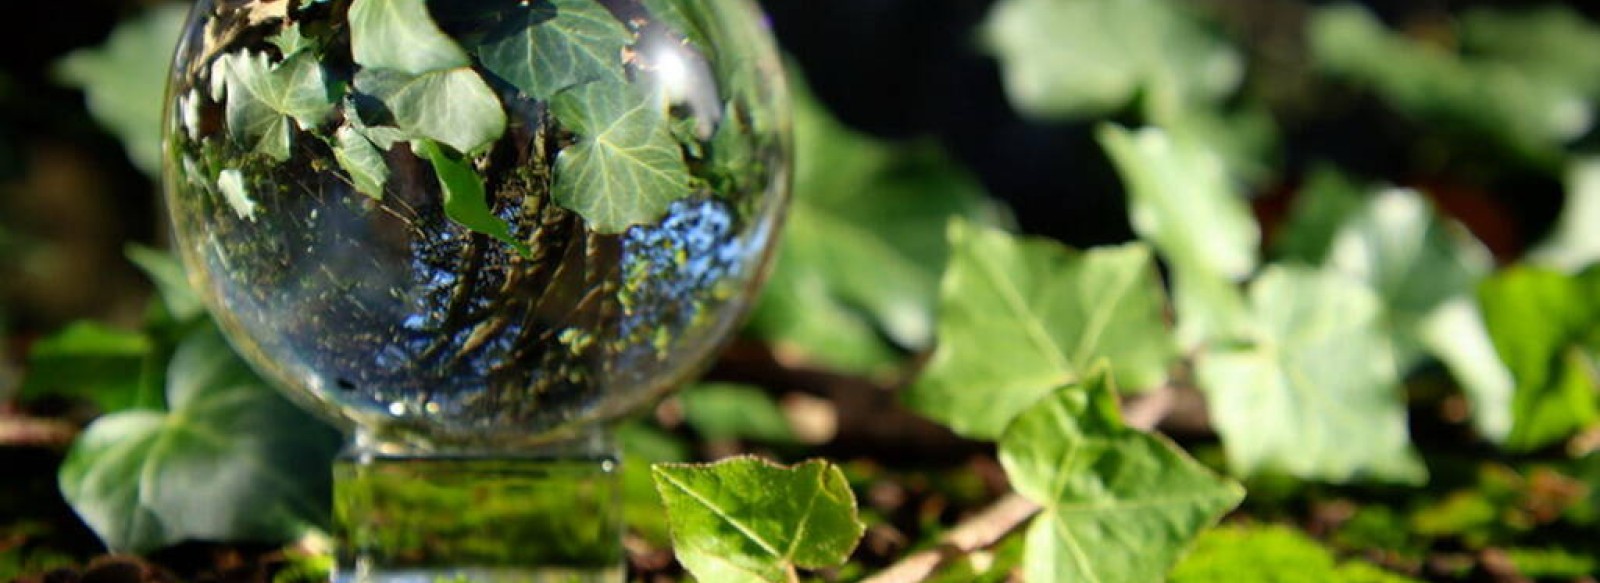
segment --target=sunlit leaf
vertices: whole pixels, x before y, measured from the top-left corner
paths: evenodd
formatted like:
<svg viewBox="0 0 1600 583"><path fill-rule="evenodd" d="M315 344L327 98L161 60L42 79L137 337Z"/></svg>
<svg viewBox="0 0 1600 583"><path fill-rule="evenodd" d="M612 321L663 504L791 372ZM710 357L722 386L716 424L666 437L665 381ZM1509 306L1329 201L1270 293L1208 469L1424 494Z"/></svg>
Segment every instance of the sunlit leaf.
<svg viewBox="0 0 1600 583"><path fill-rule="evenodd" d="M292 541L310 525L320 524L328 518L328 469L341 440L336 432L320 424L258 379L231 351L218 333L208 327L184 341L168 367L166 394L171 413L143 410L105 416L90 425L73 446L61 468L60 487L67 501L112 550L145 552L187 540Z"/></svg>
<svg viewBox="0 0 1600 583"><path fill-rule="evenodd" d="M379 98L393 114L398 127L412 138L426 138L449 146L460 152L471 153L499 138L506 128L507 118L500 101L476 71L468 67L433 71L416 76L379 69L363 69L355 76L355 86L360 92Z"/></svg>
<svg viewBox="0 0 1600 583"><path fill-rule="evenodd" d="M1570 273L1575 272L1600 261L1600 231L1596 227L1600 222L1600 158L1580 158L1571 163L1567 169L1565 203L1552 234L1530 254L1530 261L1555 267Z"/></svg>
<svg viewBox="0 0 1600 583"><path fill-rule="evenodd" d="M701 581L786 583L795 580L795 568L818 569L839 565L848 559L865 529L857 517L854 497L840 469L824 461L812 461L785 468L755 458L737 458L710 465L657 464L653 468L655 481L668 510L674 550L680 562Z"/></svg>
<svg viewBox="0 0 1600 583"><path fill-rule="evenodd" d="M56 74L64 83L84 89L91 113L98 121L121 139L132 161L147 174L155 176L161 168L161 118L170 60L189 10L184 3L164 3L118 26L103 46L74 52L56 64Z"/></svg>
<svg viewBox="0 0 1600 583"><path fill-rule="evenodd" d="M1120 417L1116 397L1103 374L1057 391L1023 413L1006 431L1000 442L1000 458L1015 489L1044 508L1028 529L1024 571L1027 581L1159 582L1195 536L1213 524L1242 500L1245 492L1237 484L1214 475L1165 438L1126 427Z"/></svg>
<svg viewBox="0 0 1600 583"><path fill-rule="evenodd" d="M1051 119L1107 115L1127 107L1136 96L1144 99L1144 109L1155 117L1173 116L1192 105L1211 103L1231 93L1241 80L1244 68L1239 55L1229 45L1206 29L1182 3L1166 0L1005 0L995 3L981 29L981 40L1000 61L1006 89L1013 104L1026 115Z"/></svg>
<svg viewBox="0 0 1600 583"><path fill-rule="evenodd" d="M1590 339L1596 320L1596 275L1574 278L1553 271L1525 266L1500 273L1483 284L1479 297L1494 346L1515 380L1515 395L1511 401L1512 428L1503 445L1511 450L1526 451L1549 445L1600 419L1600 405L1596 401L1596 374Z"/></svg>
<svg viewBox="0 0 1600 583"><path fill-rule="evenodd" d="M353 0L348 9L351 51L355 62L367 68L387 69L415 76L431 72L469 66L471 62L466 53L448 36L438 28L428 10L425 0Z"/></svg>
<svg viewBox="0 0 1600 583"><path fill-rule="evenodd" d="M1212 420L1223 439L1232 469L1243 476L1273 469L1303 478L1342 482L1364 477L1411 483L1425 479L1425 471L1411 448L1396 366L1384 327L1382 300L1360 282L1336 273L1314 271L1306 268L1272 266L1250 288L1250 306L1256 334L1250 343L1210 346L1197 357L1196 379L1207 397Z"/></svg>
<svg viewBox="0 0 1600 583"><path fill-rule="evenodd" d="M1027 239L957 221L950 228L952 255L941 286L937 350L906 397L913 407L966 436L994 439L1016 415L1058 387L1080 380L1098 360L1107 359L1115 376L1137 391L1163 384L1177 352L1165 322L1166 303L1150 252L1138 244L1077 253L1048 240Z"/></svg>
<svg viewBox="0 0 1600 583"><path fill-rule="evenodd" d="M499 29L490 35L481 47L479 56L485 68L509 82L531 98L545 100L568 88L591 82L626 82L622 67L624 47L633 43L633 35L604 5L593 0L538 0L516 4L504 13Z"/></svg>
<svg viewBox="0 0 1600 583"><path fill-rule="evenodd" d="M558 155L553 200L583 216L594 230L604 233L618 233L633 225L649 223L661 218L671 203L691 195L690 178L681 150L672 135L660 102L632 85L613 82L595 82L561 93L552 102L552 114L581 138Z"/></svg>

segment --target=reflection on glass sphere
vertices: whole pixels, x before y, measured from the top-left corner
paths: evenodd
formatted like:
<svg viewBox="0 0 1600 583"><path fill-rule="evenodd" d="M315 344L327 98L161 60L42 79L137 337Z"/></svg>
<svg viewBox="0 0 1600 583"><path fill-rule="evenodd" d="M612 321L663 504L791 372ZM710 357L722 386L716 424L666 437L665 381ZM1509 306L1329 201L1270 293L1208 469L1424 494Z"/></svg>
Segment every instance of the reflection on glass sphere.
<svg viewBox="0 0 1600 583"><path fill-rule="evenodd" d="M231 340L254 365L309 405L390 439L441 445L499 446L543 441L579 424L615 417L681 382L705 363L748 306L767 259L787 194L787 115L780 67L756 10L744 0L200 0L180 45L169 93L166 134L167 198L184 260Z"/></svg>

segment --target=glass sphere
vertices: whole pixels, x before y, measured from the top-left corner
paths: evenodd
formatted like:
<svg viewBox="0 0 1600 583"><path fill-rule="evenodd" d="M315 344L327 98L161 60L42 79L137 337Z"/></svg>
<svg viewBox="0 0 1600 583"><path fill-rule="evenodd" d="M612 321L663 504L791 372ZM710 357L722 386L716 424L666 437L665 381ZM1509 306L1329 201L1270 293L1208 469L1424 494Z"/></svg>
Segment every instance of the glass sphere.
<svg viewBox="0 0 1600 583"><path fill-rule="evenodd" d="M671 389L705 366L748 308L768 262L787 198L789 163L787 105L780 63L759 12L746 0L199 0L180 43L170 84L165 127L166 197L182 257L209 307L234 345L257 369L306 405L384 439L439 446L508 447L551 441L579 427L620 416Z"/></svg>

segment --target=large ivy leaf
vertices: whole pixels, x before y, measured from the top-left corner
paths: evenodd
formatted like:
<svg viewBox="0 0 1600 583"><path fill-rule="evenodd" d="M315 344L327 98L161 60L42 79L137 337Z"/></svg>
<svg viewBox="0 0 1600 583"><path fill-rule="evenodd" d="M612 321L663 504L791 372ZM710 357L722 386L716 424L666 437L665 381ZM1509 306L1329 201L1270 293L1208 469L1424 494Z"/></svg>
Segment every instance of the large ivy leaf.
<svg viewBox="0 0 1600 583"><path fill-rule="evenodd" d="M1116 125L1102 125L1098 136L1126 184L1130 222L1142 239L1150 242L1172 266L1180 343L1190 350L1205 342L1237 335L1244 312L1243 301L1232 283L1253 273L1259 259L1260 229L1243 198L1235 192L1222 158L1194 133L1173 134L1154 127L1131 132Z"/></svg>
<svg viewBox="0 0 1600 583"><path fill-rule="evenodd" d="M1589 157L1576 160L1568 166L1564 206L1551 235L1530 254L1530 261L1555 267L1571 273L1600 261L1600 233L1596 232L1595 225L1600 224L1600 158Z"/></svg>
<svg viewBox="0 0 1600 583"><path fill-rule="evenodd" d="M1168 440L1124 426L1115 394L1102 374L1061 390L1028 409L1006 431L1000 442L1000 459L1016 490L1044 508L1027 532L1024 572L1028 581L1099 581L1108 583L1160 581L1195 536L1244 499L1241 486L1211 473Z"/></svg>
<svg viewBox="0 0 1600 583"><path fill-rule="evenodd" d="M1515 394L1511 401L1512 426L1503 446L1516 451L1532 450L1552 443L1600 420L1600 405L1596 401L1596 372L1593 358L1596 297L1600 297L1600 278L1591 273L1579 279L1536 267L1517 267L1492 277L1481 286L1479 298L1494 346L1515 380Z"/></svg>
<svg viewBox="0 0 1600 583"><path fill-rule="evenodd" d="M841 470L825 461L809 461L787 469L755 458L737 458L710 465L659 464L651 468L669 516L674 550L680 562L701 581L785 583L796 580L795 568L817 569L840 565L848 559L866 528L858 521L854 496Z"/></svg>
<svg viewBox="0 0 1600 583"><path fill-rule="evenodd" d="M671 203L691 195L690 178L682 152L672 134L660 101L633 86L616 82L595 82L561 93L552 102L552 115L582 137L558 155L553 200L584 217L592 229L604 233L619 233L633 225L649 223L661 218Z"/></svg>
<svg viewBox="0 0 1600 583"><path fill-rule="evenodd" d="M1195 543L1193 551L1174 568L1169 577L1171 583L1231 583L1239 581L1294 581L1308 583L1409 583L1416 580L1386 572L1372 564L1354 560L1340 563L1334 553L1296 529L1274 525L1262 526L1223 526L1201 534Z"/></svg>
<svg viewBox="0 0 1600 583"><path fill-rule="evenodd" d="M783 351L791 351L833 367L854 372L870 372L895 360L895 352L883 342L884 336L905 349L920 350L931 342L939 275L947 260L946 226L952 216L992 223L996 213L976 179L932 143L895 144L879 141L845 127L802 90L795 100L796 163L794 198L771 282L751 321L751 328Z"/></svg>
<svg viewBox="0 0 1600 583"><path fill-rule="evenodd" d="M117 551L145 552L187 540L290 540L328 517L328 470L340 441L338 434L310 417L257 379L212 328L194 333L182 343L168 367L166 394L171 413L143 410L107 415L89 426L74 444L60 470L60 487L67 501L108 546Z"/></svg>
<svg viewBox="0 0 1600 583"><path fill-rule="evenodd" d="M1058 387L1081 379L1097 361L1108 358L1113 374L1135 389L1148 389L1164 383L1177 351L1165 323L1166 301L1149 250L1137 244L1075 253L1050 240L1018 239L1006 233L954 221L950 228L952 255L941 286L937 349L906 397L913 407L966 436L994 439L1017 414Z"/></svg>
<svg viewBox="0 0 1600 583"><path fill-rule="evenodd" d="M414 76L392 70L364 69L358 72L354 80L357 90L381 100L392 113L399 128L411 138L424 138L448 145L461 153L470 153L498 139L506 128L507 118L499 99L478 73L469 67L438 70Z"/></svg>
<svg viewBox="0 0 1600 583"><path fill-rule="evenodd" d="M1224 41L1208 31L1180 3L1167 0L1003 0L995 4L980 30L983 41L1000 61L1006 89L1012 103L1025 114L1042 118L1091 117L1113 113L1127 106L1136 97L1143 97L1146 111L1158 119L1172 117L1191 106L1212 103L1231 93L1242 79L1243 64L1239 55Z"/></svg>
<svg viewBox="0 0 1600 583"><path fill-rule="evenodd" d="M1398 111L1424 124L1496 146L1531 161L1549 163L1559 158L1562 145L1586 133L1592 125L1594 112L1582 89L1523 64L1476 56L1467 56L1420 43L1387 29L1376 17L1357 5L1337 5L1316 9L1309 20L1308 35L1313 60L1321 70L1371 90Z"/></svg>
<svg viewBox="0 0 1600 583"><path fill-rule="evenodd" d="M188 13L188 5L181 3L164 3L120 24L102 47L76 50L56 64L55 73L64 83L83 89L91 112L97 121L122 140L130 158L145 173L153 176L159 173L161 166L161 117L170 60Z"/></svg>
<svg viewBox="0 0 1600 583"><path fill-rule="evenodd" d="M486 39L478 53L485 68L509 82L531 98L545 101L568 88L591 82L626 82L622 68L623 49L634 42L633 35L604 5L593 0L538 0L517 4L504 18L500 27Z"/></svg>
<svg viewBox="0 0 1600 583"><path fill-rule="evenodd" d="M440 30L428 11L425 0L353 0L348 10L351 50L355 62L363 67L391 70L417 76L431 72L468 66L472 62L457 43Z"/></svg>
<svg viewBox="0 0 1600 583"><path fill-rule="evenodd" d="M1332 242L1327 261L1331 267L1368 283L1383 299L1395 343L1398 363L1403 372L1414 365L1420 353L1416 328L1431 312L1452 299L1469 296L1493 267L1490 252L1458 223L1444 220L1420 194L1411 190L1391 189L1370 197L1364 207L1351 217Z"/></svg>
<svg viewBox="0 0 1600 583"><path fill-rule="evenodd" d="M279 160L288 159L292 132L291 119L305 130L315 127L332 112L336 99L331 93L327 76L314 54L302 52L281 63L273 64L266 53L239 52L221 56L214 71L223 74L227 100L226 111L229 131L233 138L243 143L253 144L256 150Z"/></svg>
<svg viewBox="0 0 1600 583"><path fill-rule="evenodd" d="M412 144L418 155L430 163L436 174L443 196L443 205L447 217L473 231L489 235L512 247L525 256L531 253L526 244L513 236L507 223L494 215L487 201L487 195L481 178L468 162L442 150L437 144L427 140L420 140Z"/></svg>
<svg viewBox="0 0 1600 583"><path fill-rule="evenodd" d="M1334 272L1318 272L1307 268L1273 266L1252 285L1249 299L1255 330L1253 343L1209 347L1197 357L1196 379L1208 398L1211 417L1223 439L1231 467L1240 475L1275 469L1303 478L1341 482L1363 477L1405 482L1421 481L1426 474L1411 448L1394 358L1383 325L1383 307L1378 296L1360 282Z"/></svg>
<svg viewBox="0 0 1600 583"><path fill-rule="evenodd" d="M139 332L119 330L92 322L79 322L34 344L28 356L28 370L20 389L20 396L26 400L52 395L74 396L89 399L103 412L115 412L135 408L156 408L161 406L159 379L153 379L151 358L157 350L149 335Z"/></svg>

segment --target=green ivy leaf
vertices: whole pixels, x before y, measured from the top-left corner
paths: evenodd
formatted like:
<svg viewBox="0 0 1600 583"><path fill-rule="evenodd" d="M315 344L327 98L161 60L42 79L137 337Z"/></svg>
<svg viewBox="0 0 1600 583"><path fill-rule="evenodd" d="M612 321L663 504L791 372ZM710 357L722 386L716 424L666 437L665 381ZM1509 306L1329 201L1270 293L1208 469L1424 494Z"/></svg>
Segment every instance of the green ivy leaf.
<svg viewBox="0 0 1600 583"><path fill-rule="evenodd" d="M1006 89L1012 103L1027 116L1051 119L1092 117L1110 114L1126 107L1136 97L1142 97L1146 111L1164 120L1194 106L1213 103L1233 92L1244 74L1241 58L1228 44L1206 29L1181 3L1165 0L1002 0L993 6L980 31L984 43L1000 62Z"/></svg>
<svg viewBox="0 0 1600 583"><path fill-rule="evenodd" d="M548 100L563 90L590 82L626 83L622 65L624 48L633 43L633 34L602 4L593 0L536 0L521 3L504 16L501 27L489 36L478 52L485 68L514 85L531 99Z"/></svg>
<svg viewBox="0 0 1600 583"><path fill-rule="evenodd" d="M1580 279L1545 269L1525 266L1510 269L1486 281L1479 290L1479 298L1494 346L1515 380L1515 394L1511 401L1512 427L1503 445L1513 451L1529 451L1548 445L1600 420L1600 405L1596 401L1596 375L1591 337L1596 318L1595 298L1600 277L1592 273Z"/></svg>
<svg viewBox="0 0 1600 583"><path fill-rule="evenodd" d="M685 422L707 440L716 441L748 439L770 443L793 443L795 437L782 410L767 392L758 387L725 383L704 383L689 387L677 394L684 411Z"/></svg>
<svg viewBox="0 0 1600 583"><path fill-rule="evenodd" d="M938 346L925 370L906 395L911 406L968 437L993 439L1023 410L1058 387L1081 379L1098 360L1109 359L1114 374L1138 390L1162 385L1177 353L1165 323L1165 300L1150 252L1139 244L1076 253L1052 241L1016 238L1003 232L972 226L958 220L949 227L952 256L942 282L938 326Z"/></svg>
<svg viewBox="0 0 1600 583"><path fill-rule="evenodd" d="M1339 562L1331 551L1293 528L1275 525L1260 526L1223 526L1204 533L1197 539L1193 551L1174 568L1169 577L1171 583L1230 583L1238 581L1295 581L1309 583L1411 583L1416 580L1386 572L1371 564L1359 561Z"/></svg>
<svg viewBox="0 0 1600 583"><path fill-rule="evenodd" d="M1591 97L1600 97L1600 28L1572 7L1559 4L1532 5L1511 10L1492 8L1470 8L1462 11L1457 18L1459 41L1464 51L1532 73L1543 81L1570 85Z"/></svg>
<svg viewBox="0 0 1600 583"><path fill-rule="evenodd" d="M446 216L470 230L489 235L514 248L525 257L531 253L526 244L513 236L507 223L494 215L487 202L487 196L481 178L470 164L456 156L443 150L436 144L427 140L418 140L412 144L418 156L430 162L437 176L444 198L444 205Z"/></svg>
<svg viewBox="0 0 1600 583"><path fill-rule="evenodd" d="M184 268L175 257L167 253L136 244L130 244L125 249L125 254L153 283L163 302L168 313L178 322L185 322L202 317L204 308L198 295L189 283Z"/></svg>
<svg viewBox="0 0 1600 583"><path fill-rule="evenodd" d="M427 73L469 66L471 61L465 52L448 36L440 30L428 11L425 0L353 0L348 10L351 50L355 63L367 68L387 69L419 77Z"/></svg>
<svg viewBox="0 0 1600 583"><path fill-rule="evenodd" d="M333 151L337 162L349 175L356 191L380 201L384 195L384 186L388 179L390 172L381 150L358 130L351 126L347 125L339 128L335 134L336 146Z"/></svg>
<svg viewBox="0 0 1600 583"><path fill-rule="evenodd" d="M59 479L64 497L108 546L117 551L146 552L186 540L291 540L328 516L328 468L341 440L337 433L309 417L254 376L214 329L206 328L185 339L169 365L165 396L172 412L132 411L102 417L87 428L74 444L62 466Z"/></svg>
<svg viewBox="0 0 1600 583"><path fill-rule="evenodd" d="M1477 301L1471 296L1452 300L1434 310L1418 323L1416 330L1417 338L1450 372L1468 399L1473 425L1479 435L1495 443L1504 444L1510 435L1514 422L1513 400L1516 392L1516 384L1509 369L1500 359Z"/></svg>
<svg viewBox="0 0 1600 583"><path fill-rule="evenodd" d="M1552 266L1572 274L1600 260L1600 235L1596 235L1595 225L1600 224L1600 158L1589 157L1576 159L1567 168L1565 202L1552 234L1530 253L1531 262Z"/></svg>
<svg viewBox="0 0 1600 583"><path fill-rule="evenodd" d="M278 64L273 64L265 53L240 52L228 54L219 58L214 74L221 72L226 90L226 113L230 134L238 142L254 144L256 150L281 161L289 157L293 129L289 120L293 120L303 129L313 129L331 114L336 100L330 91L328 79L316 56L308 52L302 52Z"/></svg>
<svg viewBox="0 0 1600 583"><path fill-rule="evenodd" d="M1387 29L1376 17L1357 5L1336 5L1316 9L1310 17L1307 33L1313 61L1322 71L1372 91L1401 113L1424 124L1499 147L1528 161L1546 165L1559 162L1563 145L1587 132L1591 128L1595 110L1582 89L1552 78L1536 68L1476 55L1458 54L1427 45Z"/></svg>
<svg viewBox="0 0 1600 583"><path fill-rule="evenodd" d="M692 194L689 171L658 99L628 84L597 81L560 93L552 102L552 113L561 123L580 135L579 141L558 154L553 200L587 219L591 228L602 233L619 233L636 224L646 224L659 219L671 204Z"/></svg>
<svg viewBox="0 0 1600 583"><path fill-rule="evenodd" d="M1246 310L1233 282L1248 276L1257 266L1261 231L1243 198L1236 194L1223 160L1194 133L1173 134L1154 127L1132 132L1109 123L1100 127L1099 138L1121 175L1128 191L1130 222L1142 239L1150 242L1171 265L1180 344L1190 350L1206 342L1237 336Z"/></svg>
<svg viewBox="0 0 1600 583"><path fill-rule="evenodd" d="M845 127L802 90L795 100L796 159L794 196L772 279L752 319L751 329L783 351L795 352L834 368L855 372L872 372L896 361L897 353L882 341L884 336L905 349L920 350L931 344L939 275L950 254L945 234L949 219L960 216L975 222L993 223L997 213L977 181L933 143L898 144L879 141Z"/></svg>
<svg viewBox="0 0 1600 583"><path fill-rule="evenodd" d="M1098 581L1110 583L1159 581L1196 535L1217 521L1244 498L1242 487L1211 473L1168 440L1124 426L1115 395L1105 375L1096 375L1040 401L1016 419L1000 440L1000 459L1017 492L1044 507L1027 531L1024 577L1031 581Z"/></svg>
<svg viewBox="0 0 1600 583"><path fill-rule="evenodd" d="M1411 190L1391 189L1370 197L1367 202L1343 227L1333 241L1327 258L1328 266L1370 284L1383 300L1394 339L1398 364L1403 372L1412 368L1421 354L1416 329L1422 320L1442 305L1455 298L1469 297L1493 266L1489 251L1459 224L1442 218L1420 194Z"/></svg>
<svg viewBox="0 0 1600 583"><path fill-rule="evenodd" d="M866 528L857 518L855 500L842 471L828 462L816 460L789 467L777 466L756 458L737 458L709 465L658 464L652 467L657 487L666 505L672 528L673 547L681 564L702 581L784 583L796 580L795 568L820 569L845 563Z"/></svg>
<svg viewBox="0 0 1600 583"><path fill-rule="evenodd" d="M357 89L382 101L392 113L399 128L411 138L424 138L448 145L459 152L471 153L497 140L507 127L507 117L498 98L478 73L469 67L433 71L415 76L392 70L364 69L357 73L354 81Z"/></svg>
<svg viewBox="0 0 1600 583"><path fill-rule="evenodd" d="M162 162L161 151L162 113L171 55L182 31L189 9L187 5L180 3L164 3L120 24L103 46L75 51L55 64L55 75L65 84L83 89L91 112L97 121L122 140L130 158L145 173L152 176L159 174Z"/></svg>
<svg viewBox="0 0 1600 583"><path fill-rule="evenodd" d="M673 32L703 50L714 50L715 46L705 32L701 25L704 9L700 3L679 0L641 0L651 14Z"/></svg>
<svg viewBox="0 0 1600 583"><path fill-rule="evenodd" d="M1340 274L1301 267L1272 266L1251 286L1249 299L1255 333L1250 343L1209 347L1196 358L1196 379L1208 398L1210 414L1224 442L1232 469L1243 476L1266 470L1281 470L1297 477L1342 482L1361 476L1408 483L1425 480L1425 471L1411 449L1397 371L1385 330L1381 299L1363 284Z"/></svg>
<svg viewBox="0 0 1600 583"><path fill-rule="evenodd" d="M34 344L28 356L28 370L20 389L20 396L25 399L34 399L50 395L59 395L85 398L91 401L103 412L116 412L136 408L159 408L161 404L159 379L152 381L149 369L154 365L150 361L157 348L145 333L114 329L98 323L85 321L73 324L61 331Z"/></svg>

